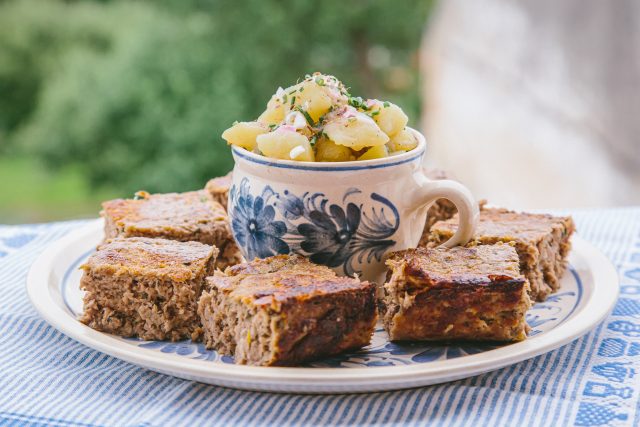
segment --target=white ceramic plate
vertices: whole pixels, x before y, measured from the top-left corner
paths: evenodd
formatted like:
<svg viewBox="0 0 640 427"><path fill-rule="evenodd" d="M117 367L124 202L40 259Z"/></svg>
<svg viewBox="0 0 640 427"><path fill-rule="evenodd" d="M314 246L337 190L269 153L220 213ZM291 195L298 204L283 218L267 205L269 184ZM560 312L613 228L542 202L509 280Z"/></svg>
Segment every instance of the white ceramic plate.
<svg viewBox="0 0 640 427"><path fill-rule="evenodd" d="M81 272L77 268L92 252L102 238L102 220L97 220L61 239L45 251L33 264L27 280L27 289L30 300L47 322L68 336L92 348L145 368L182 378L229 387L263 391L314 393L368 392L415 387L460 379L493 370L537 356L566 344L586 333L604 319L614 305L618 294L617 272L602 253L578 237L574 237L569 269L562 280L561 289L542 303L536 304L527 315L532 331L527 341L503 346L472 344L442 346L426 343L403 345L389 342L384 331L378 327L370 346L360 351L319 361L304 367L284 368L234 365L231 358L205 349L202 344L185 341L176 343L125 339L93 330L76 320L82 308L82 294L78 287Z"/></svg>

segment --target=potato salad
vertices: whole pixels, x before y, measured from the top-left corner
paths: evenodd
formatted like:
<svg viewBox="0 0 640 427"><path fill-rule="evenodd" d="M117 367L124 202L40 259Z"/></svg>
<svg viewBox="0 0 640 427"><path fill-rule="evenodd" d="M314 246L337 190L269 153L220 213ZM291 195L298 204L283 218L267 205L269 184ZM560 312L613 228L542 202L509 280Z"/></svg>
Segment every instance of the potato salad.
<svg viewBox="0 0 640 427"><path fill-rule="evenodd" d="M419 142L414 133L406 127L408 118L401 108L390 102L351 96L346 87L333 76L316 73L306 76L304 80L286 89L279 88L266 105L266 109L255 121L234 123L231 127L223 132L222 136L228 143L270 158L300 161L335 162L378 159L406 152L415 148Z"/></svg>

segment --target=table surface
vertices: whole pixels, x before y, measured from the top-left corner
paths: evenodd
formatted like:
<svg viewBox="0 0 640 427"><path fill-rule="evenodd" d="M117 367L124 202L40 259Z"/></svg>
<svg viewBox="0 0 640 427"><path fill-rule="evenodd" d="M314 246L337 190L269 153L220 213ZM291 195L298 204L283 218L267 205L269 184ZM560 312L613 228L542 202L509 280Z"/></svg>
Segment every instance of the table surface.
<svg viewBox="0 0 640 427"><path fill-rule="evenodd" d="M452 426L541 425L611 426L640 425L640 211L639 207L602 210L583 210L571 212L577 222L579 234L602 250L618 269L621 286L620 298L611 316L587 335L555 351L487 374L446 384L402 391L354 395L294 395L247 392L200 384L152 372L97 352L76 342L48 326L29 304L24 286L28 269L39 253L51 243L83 223L79 221L34 225L0 226L0 425L114 426L249 425L441 425Z"/></svg>

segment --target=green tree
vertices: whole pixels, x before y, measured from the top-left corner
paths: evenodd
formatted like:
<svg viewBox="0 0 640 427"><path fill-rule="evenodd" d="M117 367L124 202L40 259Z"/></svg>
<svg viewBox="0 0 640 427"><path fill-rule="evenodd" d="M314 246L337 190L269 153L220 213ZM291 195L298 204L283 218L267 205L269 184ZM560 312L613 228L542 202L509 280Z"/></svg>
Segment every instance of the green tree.
<svg viewBox="0 0 640 427"><path fill-rule="evenodd" d="M398 101L415 121L418 116L418 76L415 56L429 6L428 1L343 1L207 0L186 2L90 3L86 1L67 3L48 2L47 23L38 30L37 20L19 30L28 34L46 28L57 42L38 50L27 42L23 47L39 71L32 79L23 111L6 127L10 140L28 148L54 166L79 162L94 185L116 185L124 194L142 188L152 191L175 191L201 187L207 178L225 173L232 165L229 150L218 135L235 120L253 119L262 111L275 87L288 85L308 72L320 71L337 75L356 93ZM23 6L34 2L22 0L17 8L11 1L0 6L0 15L11 21L5 12L26 13ZM82 43L70 28L86 31L80 40L100 40ZM67 30L68 38L59 36ZM54 58L53 65L45 57Z"/></svg>
<svg viewBox="0 0 640 427"><path fill-rule="evenodd" d="M99 52L108 49L110 35L119 28L104 28L107 24L93 3L78 4L71 8L56 2L38 1L8 1L0 4L0 149L5 148L10 136L22 125L28 122L37 106L40 92L45 88L49 77L56 71L66 52L79 49L85 49Z"/></svg>

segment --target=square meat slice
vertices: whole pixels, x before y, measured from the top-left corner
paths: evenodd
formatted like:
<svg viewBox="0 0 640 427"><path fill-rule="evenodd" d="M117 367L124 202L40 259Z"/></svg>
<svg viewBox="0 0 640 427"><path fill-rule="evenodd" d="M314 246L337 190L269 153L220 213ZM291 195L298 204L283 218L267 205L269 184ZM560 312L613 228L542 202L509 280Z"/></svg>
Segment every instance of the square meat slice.
<svg viewBox="0 0 640 427"><path fill-rule="evenodd" d="M147 340L177 340L197 337L200 333L200 320L197 314L197 302L202 292L206 276L213 274L217 248L197 242L180 242L171 240L134 237L108 240L99 246L97 250L82 267L84 271L80 286L85 292L84 301L84 312L80 320L93 329L126 337L137 337Z"/></svg>
<svg viewBox="0 0 640 427"><path fill-rule="evenodd" d="M571 248L570 238L575 230L575 225L571 217L554 216L546 214L540 214L520 213L498 208L484 208L480 213L479 223L474 237L468 246L490 244L498 242L514 242L519 256L521 273L530 281L532 299L539 301L544 301L548 294L557 290L567 265L567 257ZM439 222L432 226L429 239L431 245L437 245L442 243L452 236L457 226L457 216L450 220Z"/></svg>
<svg viewBox="0 0 640 427"><path fill-rule="evenodd" d="M519 341L525 339L528 328L525 317L530 305L527 279L520 274L518 256L513 247L507 244L497 244L470 248L458 247L447 249L416 248L393 253L386 262L390 269L387 282L384 286L381 307L384 326L391 340L459 340L492 341Z"/></svg>
<svg viewBox="0 0 640 427"><path fill-rule="evenodd" d="M213 200L206 190L181 193L153 194L138 192L135 199L118 199L104 202L101 214L105 219L105 239L117 237L131 237L135 236L155 238L162 238L180 241L194 241L216 246L220 252L216 266L221 269L243 261L240 251L232 235L225 209L217 202Z"/></svg>
<svg viewBox="0 0 640 427"><path fill-rule="evenodd" d="M230 188L232 184L232 172L230 172L226 175L221 177L217 177L212 179L208 181L205 187L205 190L208 191L212 198L223 206L225 210L227 209L228 197Z"/></svg>
<svg viewBox="0 0 640 427"><path fill-rule="evenodd" d="M198 310L203 325L205 345L222 353L234 356L235 363L265 366L290 366L349 350L358 349L369 344L377 318L375 294L376 290L375 284L348 277L339 277L329 268L313 264L303 257L296 255L281 255L230 267L225 272L217 271L214 276L207 279L208 289L201 297Z"/></svg>

